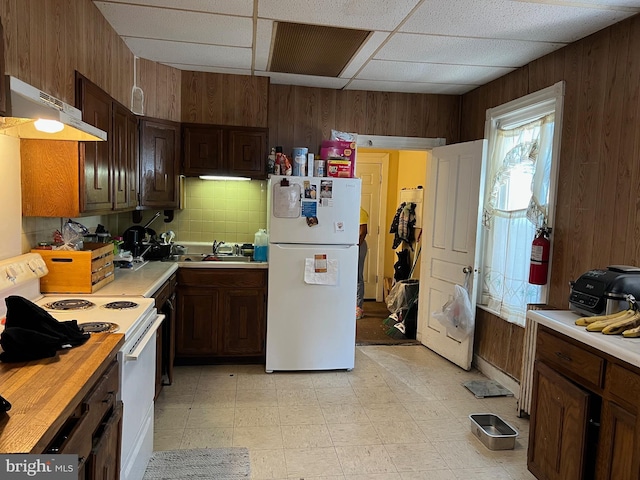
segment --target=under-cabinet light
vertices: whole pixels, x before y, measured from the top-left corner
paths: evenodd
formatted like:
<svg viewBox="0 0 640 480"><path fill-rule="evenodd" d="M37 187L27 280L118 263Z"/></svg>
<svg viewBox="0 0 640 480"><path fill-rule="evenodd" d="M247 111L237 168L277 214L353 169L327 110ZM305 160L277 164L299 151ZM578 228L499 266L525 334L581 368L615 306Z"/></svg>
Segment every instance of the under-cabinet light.
<svg viewBox="0 0 640 480"><path fill-rule="evenodd" d="M220 180L239 181L250 181L251 179L247 177L222 176L199 176L200 179L205 180Z"/></svg>

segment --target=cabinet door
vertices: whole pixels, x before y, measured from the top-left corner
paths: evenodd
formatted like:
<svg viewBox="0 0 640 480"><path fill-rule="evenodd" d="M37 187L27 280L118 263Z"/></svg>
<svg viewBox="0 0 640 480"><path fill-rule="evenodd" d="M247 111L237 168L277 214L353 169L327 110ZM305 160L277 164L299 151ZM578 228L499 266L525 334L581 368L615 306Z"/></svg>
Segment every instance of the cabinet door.
<svg viewBox="0 0 640 480"><path fill-rule="evenodd" d="M536 477L551 480L582 480L585 467L589 408L592 395L565 378L540 361L536 361L534 369L534 382L528 453L528 468Z"/></svg>
<svg viewBox="0 0 640 480"><path fill-rule="evenodd" d="M598 450L598 479L617 480L637 480L640 476L639 459L637 453L640 427L637 416L613 402L607 400L603 405L601 421L601 435Z"/></svg>
<svg viewBox="0 0 640 480"><path fill-rule="evenodd" d="M173 209L178 207L179 183L179 163L180 131L178 123L153 119L146 119L141 121L140 145L140 205L144 207L163 209Z"/></svg>
<svg viewBox="0 0 640 480"><path fill-rule="evenodd" d="M114 195L114 209L118 209L127 207L128 188L129 163L128 158L129 153L128 148L128 137L127 133L128 123L128 117L126 109L118 104L114 105L113 120L113 128L111 140L113 155L113 173Z"/></svg>
<svg viewBox="0 0 640 480"><path fill-rule="evenodd" d="M5 71L4 48L4 41L0 43L0 102L0 115L4 116L6 113L6 82ZM4 32L2 22L0 22L0 38L4 38Z"/></svg>
<svg viewBox="0 0 640 480"><path fill-rule="evenodd" d="M138 176L139 166L139 144L138 121L137 117L132 113L127 111L127 160L127 187L126 208L135 208L138 204L138 190L139 180Z"/></svg>
<svg viewBox="0 0 640 480"><path fill-rule="evenodd" d="M80 150L84 163L83 190L81 210L85 212L102 211L111 211L113 204L112 189L110 139L112 135L112 98L93 83L79 75L77 92L79 103L78 108L82 109L82 119L88 123L107 132L108 140L104 142L79 142Z"/></svg>
<svg viewBox="0 0 640 480"><path fill-rule="evenodd" d="M598 446L598 478L610 480L628 480L640 478L640 457L637 453L640 446L640 405L638 401L640 397L640 373L637 368L613 363L607 364L605 399L603 403L601 421L601 434Z"/></svg>
<svg viewBox="0 0 640 480"><path fill-rule="evenodd" d="M267 129L247 129L230 129L228 132L228 163L230 172L235 175L244 176L248 176L252 178L266 178L267 144Z"/></svg>
<svg viewBox="0 0 640 480"><path fill-rule="evenodd" d="M218 351L218 335L219 295L217 289L180 286L177 293L178 311L176 329L176 357L203 356L217 355Z"/></svg>
<svg viewBox="0 0 640 480"><path fill-rule="evenodd" d="M261 289L236 289L224 291L224 304L223 329L221 334L222 342L222 353L226 355L264 355L265 332L266 324L265 319L266 315L265 308L265 291Z"/></svg>
<svg viewBox="0 0 640 480"><path fill-rule="evenodd" d="M184 156L183 160L184 166L184 175L219 175L226 174L227 170L224 163L223 141L224 131L221 127L198 125L185 125L182 130L183 134Z"/></svg>
<svg viewBox="0 0 640 480"><path fill-rule="evenodd" d="M92 480L118 480L120 477L120 459L122 408L122 403L118 401L112 414L105 423L103 423L98 431L100 434L98 438L93 439L94 444L88 466L85 472L86 478Z"/></svg>

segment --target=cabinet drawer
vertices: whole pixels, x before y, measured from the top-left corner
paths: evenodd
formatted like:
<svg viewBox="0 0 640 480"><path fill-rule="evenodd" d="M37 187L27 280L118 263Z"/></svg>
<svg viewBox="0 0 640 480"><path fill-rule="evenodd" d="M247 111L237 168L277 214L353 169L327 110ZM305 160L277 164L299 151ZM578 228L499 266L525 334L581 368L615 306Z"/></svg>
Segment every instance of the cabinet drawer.
<svg viewBox="0 0 640 480"><path fill-rule="evenodd" d="M605 386L611 395L615 396L624 401L637 412L638 407L638 400L640 397L640 375L620 365L610 363L607 367L606 383Z"/></svg>
<svg viewBox="0 0 640 480"><path fill-rule="evenodd" d="M261 288L266 286L266 270L236 269L197 269L181 268L178 272L178 284L202 287L231 288L239 287L244 288Z"/></svg>
<svg viewBox="0 0 640 480"><path fill-rule="evenodd" d="M549 333L542 328L538 330L536 357L544 360L549 365L556 366L577 380L581 380L600 389L603 385L604 375L604 359L581 348L563 339Z"/></svg>

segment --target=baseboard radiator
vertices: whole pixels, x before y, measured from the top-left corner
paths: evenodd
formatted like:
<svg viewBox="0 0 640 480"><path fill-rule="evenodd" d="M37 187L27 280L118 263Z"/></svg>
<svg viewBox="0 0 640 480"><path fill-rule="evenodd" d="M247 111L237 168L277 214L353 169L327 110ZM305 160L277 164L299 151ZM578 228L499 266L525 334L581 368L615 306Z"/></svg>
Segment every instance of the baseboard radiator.
<svg viewBox="0 0 640 480"><path fill-rule="evenodd" d="M536 348L536 341L538 326L538 322L531 320L527 315L525 326L522 367L520 386L520 393L518 401L518 416L530 415L533 391L533 376ZM549 309L547 305L529 304L527 310L538 310Z"/></svg>

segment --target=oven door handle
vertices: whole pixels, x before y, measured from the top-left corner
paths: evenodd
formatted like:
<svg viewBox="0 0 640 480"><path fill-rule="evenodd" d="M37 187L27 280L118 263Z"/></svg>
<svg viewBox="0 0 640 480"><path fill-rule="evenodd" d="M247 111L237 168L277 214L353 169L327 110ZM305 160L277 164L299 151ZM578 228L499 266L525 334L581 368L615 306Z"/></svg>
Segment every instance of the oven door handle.
<svg viewBox="0 0 640 480"><path fill-rule="evenodd" d="M156 318L150 325L142 338L138 342L134 349L131 352L124 355L124 361L137 361L140 355L150 340L154 338L158 329L164 320L166 315L158 314Z"/></svg>

